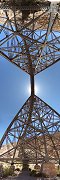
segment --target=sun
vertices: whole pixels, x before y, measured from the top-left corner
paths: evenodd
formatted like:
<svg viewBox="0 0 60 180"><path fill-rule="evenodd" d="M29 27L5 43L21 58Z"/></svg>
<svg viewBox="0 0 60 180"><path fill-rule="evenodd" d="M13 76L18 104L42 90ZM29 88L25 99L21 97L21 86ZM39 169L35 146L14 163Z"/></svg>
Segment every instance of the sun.
<svg viewBox="0 0 60 180"><path fill-rule="evenodd" d="M39 85L35 84L35 94L39 93L38 92L38 86Z"/></svg>
<svg viewBox="0 0 60 180"><path fill-rule="evenodd" d="M39 85L35 84L34 89L34 94L37 95L38 91L38 86ZM31 85L29 83L28 90L28 94L31 95Z"/></svg>
<svg viewBox="0 0 60 180"><path fill-rule="evenodd" d="M29 83L28 90L28 94L31 95L31 87Z"/></svg>

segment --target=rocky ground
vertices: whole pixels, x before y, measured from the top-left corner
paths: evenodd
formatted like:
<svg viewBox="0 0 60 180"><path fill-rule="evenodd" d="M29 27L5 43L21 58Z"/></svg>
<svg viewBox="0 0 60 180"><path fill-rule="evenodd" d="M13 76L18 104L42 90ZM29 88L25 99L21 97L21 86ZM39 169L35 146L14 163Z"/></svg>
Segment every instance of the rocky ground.
<svg viewBox="0 0 60 180"><path fill-rule="evenodd" d="M60 178L46 178L34 177L29 176L29 173L28 172L24 172L20 174L19 175L14 177L2 178L2 180L60 180Z"/></svg>

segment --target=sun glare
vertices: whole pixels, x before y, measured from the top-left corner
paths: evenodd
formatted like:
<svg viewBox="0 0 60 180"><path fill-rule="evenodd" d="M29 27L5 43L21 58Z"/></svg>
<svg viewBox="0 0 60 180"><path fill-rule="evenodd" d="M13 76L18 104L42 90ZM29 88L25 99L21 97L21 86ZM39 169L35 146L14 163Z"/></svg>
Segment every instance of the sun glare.
<svg viewBox="0 0 60 180"><path fill-rule="evenodd" d="M38 92L38 86L39 85L35 84L35 94L39 93Z"/></svg>
<svg viewBox="0 0 60 180"><path fill-rule="evenodd" d="M28 94L31 95L31 86L29 84L28 90Z"/></svg>
<svg viewBox="0 0 60 180"><path fill-rule="evenodd" d="M39 89L37 84L35 84L35 87L34 90L36 96L38 93L38 89ZM31 86L29 84L28 90L28 94L31 95Z"/></svg>

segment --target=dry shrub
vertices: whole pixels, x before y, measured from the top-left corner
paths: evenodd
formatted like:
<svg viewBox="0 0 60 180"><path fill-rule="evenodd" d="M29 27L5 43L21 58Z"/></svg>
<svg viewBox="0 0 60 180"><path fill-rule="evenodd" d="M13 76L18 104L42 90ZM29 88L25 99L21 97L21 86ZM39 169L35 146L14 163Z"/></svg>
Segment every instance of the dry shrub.
<svg viewBox="0 0 60 180"><path fill-rule="evenodd" d="M37 164L37 165L34 166L34 169L38 172L40 172L41 167Z"/></svg>
<svg viewBox="0 0 60 180"><path fill-rule="evenodd" d="M55 164L50 162L46 163L44 163L43 166L43 173L47 175L45 176L51 177L55 177L56 175L56 171Z"/></svg>

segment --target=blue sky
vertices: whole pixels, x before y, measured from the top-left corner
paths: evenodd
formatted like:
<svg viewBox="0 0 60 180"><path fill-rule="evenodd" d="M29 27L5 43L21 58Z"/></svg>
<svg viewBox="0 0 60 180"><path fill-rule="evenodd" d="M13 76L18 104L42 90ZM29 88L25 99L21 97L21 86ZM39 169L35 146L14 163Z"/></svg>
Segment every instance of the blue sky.
<svg viewBox="0 0 60 180"><path fill-rule="evenodd" d="M38 85L39 87L38 96L42 99L52 107L58 112L60 113L60 62L57 62L57 63L53 65L47 69L40 73L36 75L35 80L39 85Z"/></svg>
<svg viewBox="0 0 60 180"><path fill-rule="evenodd" d="M30 80L29 76L21 70L14 65L11 64L11 63L4 59L0 56L0 137L1 137L8 125L18 111L25 102L29 96L29 95L26 91L26 85L28 89L28 87Z"/></svg>
<svg viewBox="0 0 60 180"><path fill-rule="evenodd" d="M30 78L28 74L24 72L20 69L6 60L2 57L0 55L0 138L1 138L7 127L14 117L18 111L25 102L29 96L29 92L28 91L30 82ZM60 62L59 62L52 66L40 73L35 76L35 84L37 87L37 91L36 95L40 97L40 98L46 102L51 106L58 112L60 113Z"/></svg>

